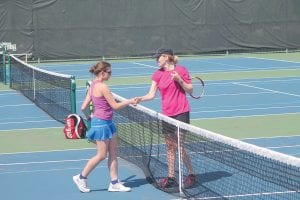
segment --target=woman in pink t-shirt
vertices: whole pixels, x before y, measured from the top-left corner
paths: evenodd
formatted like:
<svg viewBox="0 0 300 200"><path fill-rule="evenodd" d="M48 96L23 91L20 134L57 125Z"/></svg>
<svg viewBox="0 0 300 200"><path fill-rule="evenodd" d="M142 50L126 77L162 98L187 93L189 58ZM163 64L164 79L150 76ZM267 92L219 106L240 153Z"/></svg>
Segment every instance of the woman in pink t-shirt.
<svg viewBox="0 0 300 200"><path fill-rule="evenodd" d="M159 90L161 97L162 113L170 117L186 123L190 123L190 106L185 93L191 93L193 89L189 73L185 67L183 66L176 65L178 61L178 57L174 55L173 50L163 48L158 50L155 55L159 68L152 76L152 83L149 92L144 96L138 97L138 101L147 101L155 98L157 90ZM163 125L163 131L165 135L167 153L168 167L168 177L162 179L160 185L164 188L168 188L177 185L175 177L175 162L176 152L178 148L176 130L165 123ZM182 154L183 160L188 170L188 175L185 179L184 183L186 188L190 187L195 184L196 180L189 157L184 147L182 149L183 156ZM181 133L182 137L183 142L184 137Z"/></svg>
<svg viewBox="0 0 300 200"><path fill-rule="evenodd" d="M102 61L91 67L89 71L95 76L95 80L93 80L81 108L87 119L91 121L91 127L87 135L88 140L95 143L97 147L97 153L88 162L80 174L73 176L73 180L81 192L90 192L90 190L87 186L87 177L96 166L104 159L108 156L108 164L111 181L108 188L108 191L121 192L126 192L132 189L124 186L122 182L119 182L118 175L118 163L117 156L118 146L116 132L116 127L112 119L114 110L120 109L130 104L134 104L138 103L135 99L131 99L120 102L116 102L109 88L105 83L110 77L112 72L111 69L111 65L106 62ZM91 116L88 114L87 109L92 101L94 109Z"/></svg>

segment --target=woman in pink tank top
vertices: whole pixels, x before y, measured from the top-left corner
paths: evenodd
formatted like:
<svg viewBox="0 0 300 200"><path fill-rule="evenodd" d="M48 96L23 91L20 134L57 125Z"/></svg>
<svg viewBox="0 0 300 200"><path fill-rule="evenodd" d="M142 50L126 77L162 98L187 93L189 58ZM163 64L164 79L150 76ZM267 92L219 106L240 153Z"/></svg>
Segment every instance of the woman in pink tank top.
<svg viewBox="0 0 300 200"><path fill-rule="evenodd" d="M91 127L88 132L87 137L88 141L95 143L97 147L97 153L87 163L81 173L73 177L73 179L78 188L82 192L91 192L87 185L87 177L96 166L104 159L108 156L108 169L109 167L111 181L108 187L108 191L126 192L131 190L131 188L124 186L122 182L119 182L118 175L118 162L117 157L118 145L116 133L117 132L116 127L112 119L114 110L120 109L130 104L135 104L137 103L135 99L131 99L121 102L116 102L109 88L105 82L111 77L111 65L107 62L102 61L91 67L89 71L95 76L95 80L92 81L91 86L82 105L81 109L88 120L91 120ZM91 116L88 114L87 109L92 101L94 109Z"/></svg>

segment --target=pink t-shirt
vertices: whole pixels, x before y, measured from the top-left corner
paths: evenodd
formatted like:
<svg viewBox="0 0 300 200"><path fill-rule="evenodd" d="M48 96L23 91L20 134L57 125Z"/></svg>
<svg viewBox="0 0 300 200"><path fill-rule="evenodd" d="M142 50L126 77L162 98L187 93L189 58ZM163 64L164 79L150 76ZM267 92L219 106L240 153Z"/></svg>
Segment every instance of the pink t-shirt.
<svg viewBox="0 0 300 200"><path fill-rule="evenodd" d="M91 90L90 96L91 94L94 109L93 113L93 117L96 117L105 120L112 120L113 114L113 110L112 108L107 101L104 96L98 97L92 95L92 90L93 92L94 86L98 83L100 82L96 81L93 81L91 85Z"/></svg>
<svg viewBox="0 0 300 200"><path fill-rule="evenodd" d="M156 82L158 86L159 92L160 90L162 109L162 113L168 116L173 116L190 111L190 106L186 96L186 94L184 90L180 85L180 84L172 79L171 76L172 71L166 71L162 69L158 69L160 70L155 71L153 75L152 76L152 80ZM186 83L191 83L191 81L189 73L184 66L176 66L174 70L179 74Z"/></svg>

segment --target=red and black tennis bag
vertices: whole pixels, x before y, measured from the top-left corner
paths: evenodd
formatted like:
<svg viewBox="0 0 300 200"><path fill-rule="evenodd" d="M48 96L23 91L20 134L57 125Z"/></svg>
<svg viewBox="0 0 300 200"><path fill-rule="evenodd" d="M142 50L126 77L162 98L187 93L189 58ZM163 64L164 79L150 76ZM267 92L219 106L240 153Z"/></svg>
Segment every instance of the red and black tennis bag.
<svg viewBox="0 0 300 200"><path fill-rule="evenodd" d="M82 117L80 115L76 114L69 114L65 119L65 123L64 132L66 139L81 139L86 137L87 128Z"/></svg>

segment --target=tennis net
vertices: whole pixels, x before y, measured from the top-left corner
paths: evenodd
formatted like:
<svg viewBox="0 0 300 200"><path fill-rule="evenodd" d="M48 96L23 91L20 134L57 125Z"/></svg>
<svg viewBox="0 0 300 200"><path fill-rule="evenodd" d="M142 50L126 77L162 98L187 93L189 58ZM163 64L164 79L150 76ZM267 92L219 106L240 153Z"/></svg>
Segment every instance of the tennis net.
<svg viewBox="0 0 300 200"><path fill-rule="evenodd" d="M10 63L10 87L21 92L25 96L33 102L39 107L47 113L53 118L58 121L64 123L65 117L71 113L76 113L76 96L75 92L76 88L75 77L70 75L61 74L44 70L30 65L22 61L13 55L10 55L11 58Z"/></svg>
<svg viewBox="0 0 300 200"><path fill-rule="evenodd" d="M300 159L246 143L238 140L226 137L216 133L174 120L142 106L138 105L136 106L129 106L123 109L116 111L114 118L118 128L119 146L119 155L120 157L133 163L142 169L149 182L159 189L187 199L237 199L241 200L258 199L300 199ZM188 188L185 187L184 180L188 175L188 170L183 160L184 154L176 154L175 170L176 178L178 185L168 188L161 187L160 181L168 175L168 167L165 137L168 128L184 136L177 137L181 152L186 151L189 156L194 173L196 176L196 184ZM125 100L114 93L115 98L119 101Z"/></svg>

